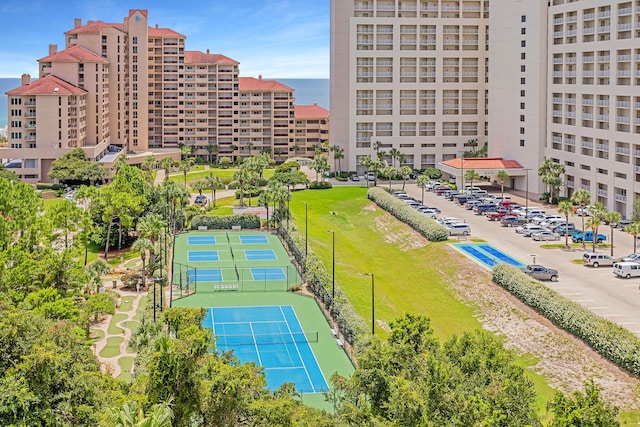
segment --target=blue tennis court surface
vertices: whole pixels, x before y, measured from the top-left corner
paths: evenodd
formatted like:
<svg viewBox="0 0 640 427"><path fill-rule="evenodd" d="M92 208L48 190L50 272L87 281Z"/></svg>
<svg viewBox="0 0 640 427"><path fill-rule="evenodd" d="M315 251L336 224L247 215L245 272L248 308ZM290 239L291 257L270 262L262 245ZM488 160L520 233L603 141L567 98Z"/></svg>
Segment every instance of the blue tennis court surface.
<svg viewBox="0 0 640 427"><path fill-rule="evenodd" d="M218 251L188 251L188 261L219 261Z"/></svg>
<svg viewBox="0 0 640 427"><path fill-rule="evenodd" d="M259 267L255 268L251 268L251 273L253 277L253 280L286 280L287 276L281 267Z"/></svg>
<svg viewBox="0 0 640 427"><path fill-rule="evenodd" d="M492 246L483 242L482 244L455 244L454 246L463 251L467 255L473 258L489 268L491 268L501 262L502 262L522 268L526 267L526 265Z"/></svg>
<svg viewBox="0 0 640 427"><path fill-rule="evenodd" d="M222 275L221 270L216 268L217 269L206 269L188 270L188 280L193 283L203 282L207 282L222 281Z"/></svg>
<svg viewBox="0 0 640 427"><path fill-rule="evenodd" d="M197 245L212 244L216 244L216 240L215 236L188 236L188 245Z"/></svg>
<svg viewBox="0 0 640 427"><path fill-rule="evenodd" d="M245 255L247 260L277 260L277 257L273 250L268 249L266 250L245 250Z"/></svg>
<svg viewBox="0 0 640 427"><path fill-rule="evenodd" d="M239 237L242 244L267 244L269 243L266 235L241 235Z"/></svg>
<svg viewBox="0 0 640 427"><path fill-rule="evenodd" d="M212 329L217 338L216 347L221 351L233 350L234 354L244 363L253 362L264 368L268 388L274 390L287 381L294 383L297 391L303 393L314 393L328 391L328 386L307 339L310 334L303 331L292 306L255 306L251 307L221 307L209 309L202 326Z"/></svg>

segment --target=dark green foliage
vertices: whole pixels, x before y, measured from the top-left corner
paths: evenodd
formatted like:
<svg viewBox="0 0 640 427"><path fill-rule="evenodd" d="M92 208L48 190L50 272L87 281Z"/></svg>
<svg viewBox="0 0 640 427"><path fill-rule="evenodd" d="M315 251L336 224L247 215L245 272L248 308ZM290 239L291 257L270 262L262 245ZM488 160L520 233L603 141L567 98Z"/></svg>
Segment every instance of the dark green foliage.
<svg viewBox="0 0 640 427"><path fill-rule="evenodd" d="M293 168L295 170L299 170L300 168L300 164L296 161L288 161L281 164L276 167L275 172L278 173L291 172Z"/></svg>
<svg viewBox="0 0 640 427"><path fill-rule="evenodd" d="M448 232L446 228L432 219L422 214L391 195L383 189L374 187L368 190L368 197L380 207L394 216L399 220L409 225L426 238L433 242L444 241L448 239Z"/></svg>
<svg viewBox="0 0 640 427"><path fill-rule="evenodd" d="M592 380L585 383L585 392L578 391L574 392L572 396L566 396L561 393L557 393L553 400L548 405L548 409L554 414L554 418L549 427L615 427L620 425L616 418L619 411L617 407L613 407L602 399L600 392L600 388Z"/></svg>
<svg viewBox="0 0 640 427"><path fill-rule="evenodd" d="M309 189L328 189L332 188L332 184L330 182L324 181L314 181L316 182L311 182L309 185Z"/></svg>
<svg viewBox="0 0 640 427"><path fill-rule="evenodd" d="M191 224L191 229L197 230L201 226L205 226L209 229L230 229L234 226L239 226L244 229L256 229L260 228L260 219L257 215L251 214L242 214L244 215L220 216L197 216L192 219Z"/></svg>
<svg viewBox="0 0 640 427"><path fill-rule="evenodd" d="M581 339L602 356L636 376L640 376L640 340L628 330L596 314L584 307L563 297L536 280L525 274L515 267L502 263L493 268L493 281L504 288L523 302L540 313L559 327Z"/></svg>

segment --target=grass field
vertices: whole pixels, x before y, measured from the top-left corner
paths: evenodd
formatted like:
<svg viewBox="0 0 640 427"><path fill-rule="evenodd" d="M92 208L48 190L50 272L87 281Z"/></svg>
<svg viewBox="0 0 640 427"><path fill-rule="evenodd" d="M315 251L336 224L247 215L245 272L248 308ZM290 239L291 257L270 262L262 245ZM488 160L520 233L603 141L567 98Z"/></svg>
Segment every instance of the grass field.
<svg viewBox="0 0 640 427"><path fill-rule="evenodd" d="M125 339L121 337L111 337L107 339L107 343L100 353L100 357L109 358L114 357L120 354L119 346Z"/></svg>
<svg viewBox="0 0 640 427"><path fill-rule="evenodd" d="M308 203L309 246L324 263L331 275L332 257L332 235L328 230L335 230L336 282L365 321L370 322L371 316L371 278L364 273L375 273L375 304L376 334L387 334L381 327L406 312L427 315L436 336L443 338L480 328L476 308L470 303L457 300L448 282L459 267L459 261L445 249L445 243L428 243L422 247L418 247L408 240L405 226L380 209L375 209L366 197L366 187L337 187L331 190L310 190L294 193L291 205L292 214L301 231L305 233L305 202ZM553 396L554 390L548 386L543 377L530 371L526 371L527 375L534 384L537 395L537 407L540 415L544 415L546 404ZM535 359L530 355L521 355L515 363L526 369Z"/></svg>
<svg viewBox="0 0 640 427"><path fill-rule="evenodd" d="M189 186L194 182L204 178L212 173L221 179L224 184L233 181L233 176L238 169L237 168L221 169L215 168L208 170L198 170L187 173L187 186ZM180 172L174 172L169 175L169 180L180 183L184 183L184 175ZM263 173L264 179L269 179L275 173L275 169L266 169Z"/></svg>

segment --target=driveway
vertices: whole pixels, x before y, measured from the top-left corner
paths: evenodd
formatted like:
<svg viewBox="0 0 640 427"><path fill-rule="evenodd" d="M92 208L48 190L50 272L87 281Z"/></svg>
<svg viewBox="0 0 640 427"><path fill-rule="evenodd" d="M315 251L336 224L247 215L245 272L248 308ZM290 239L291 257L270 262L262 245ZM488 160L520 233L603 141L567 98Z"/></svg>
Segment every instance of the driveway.
<svg viewBox="0 0 640 427"><path fill-rule="evenodd" d="M560 277L558 282L543 282L550 288L569 299L584 306L599 315L626 328L640 337L640 279L619 279L612 272L612 267L600 267L596 269L573 262L581 258L584 252L582 248L562 249L543 249L541 245L549 242L537 242L515 233L514 228L503 228L498 222L488 221L486 217L476 215L471 211L431 192L425 192L424 204L437 207L442 210L441 216L452 216L466 221L471 227L471 237L485 240L496 247L526 264L531 264L535 254L535 263L558 270ZM619 257L625 256L633 251L633 236L614 228L614 256ZM423 191L413 183L407 183L406 192L420 201ZM539 206L549 213L557 213L557 209L529 201L529 206ZM601 226L598 232L607 235L607 242L611 242L610 226ZM569 219L575 223L577 228L581 228L581 217L574 216ZM610 254L610 247L595 250L601 253ZM522 198L512 195L514 201L524 204ZM587 243L587 251L591 251L591 246ZM564 243L564 236L560 242Z"/></svg>

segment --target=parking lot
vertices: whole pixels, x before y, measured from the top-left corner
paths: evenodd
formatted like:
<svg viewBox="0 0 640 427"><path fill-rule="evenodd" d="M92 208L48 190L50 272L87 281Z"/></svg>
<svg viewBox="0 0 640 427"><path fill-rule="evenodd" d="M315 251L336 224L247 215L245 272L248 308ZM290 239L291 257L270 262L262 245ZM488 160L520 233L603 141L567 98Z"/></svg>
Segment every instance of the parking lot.
<svg viewBox="0 0 640 427"><path fill-rule="evenodd" d="M550 249L543 249L542 245L548 243L564 243L564 236L557 242L538 242L516 233L514 228L502 227L498 221L488 221L485 215L476 215L473 211L426 190L424 196L424 205L438 207L441 211L440 216L458 218L470 225L471 238L483 239L499 249L526 264L540 264L559 271L559 280L555 282L544 282L547 286L569 299L586 307L595 313L626 328L640 337L640 278L625 279L616 277L612 271L612 267L593 268L574 262L581 259L584 252L581 247ZM633 253L633 236L615 228L613 234L614 256L618 258ZM421 201L422 190L412 183L408 183L405 189L409 195ZM532 207L537 206L545 210L547 214L557 214L556 206L550 208L529 200L528 206ZM597 232L607 236L607 243L611 243L611 228L607 225L602 225ZM572 215L569 222L574 222L577 228L581 228L581 217ZM598 253L610 254L610 247L597 248ZM510 195L514 201L525 204L522 198ZM587 252L591 250L591 243L586 243Z"/></svg>

